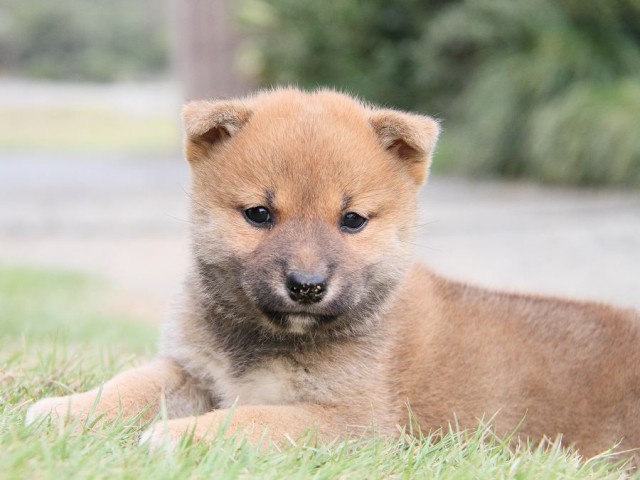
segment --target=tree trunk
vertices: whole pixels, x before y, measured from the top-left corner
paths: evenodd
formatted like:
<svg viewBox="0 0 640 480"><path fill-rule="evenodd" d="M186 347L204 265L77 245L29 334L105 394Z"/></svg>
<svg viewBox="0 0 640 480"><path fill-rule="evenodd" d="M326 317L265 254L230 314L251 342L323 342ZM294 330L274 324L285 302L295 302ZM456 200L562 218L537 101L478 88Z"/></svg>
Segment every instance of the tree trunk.
<svg viewBox="0 0 640 480"><path fill-rule="evenodd" d="M233 16L233 0L173 0L173 6L175 29L175 62L179 78L183 88L183 94L186 100L206 98L220 98L246 94L251 88L251 82L240 73L236 67L234 61L239 39Z"/></svg>

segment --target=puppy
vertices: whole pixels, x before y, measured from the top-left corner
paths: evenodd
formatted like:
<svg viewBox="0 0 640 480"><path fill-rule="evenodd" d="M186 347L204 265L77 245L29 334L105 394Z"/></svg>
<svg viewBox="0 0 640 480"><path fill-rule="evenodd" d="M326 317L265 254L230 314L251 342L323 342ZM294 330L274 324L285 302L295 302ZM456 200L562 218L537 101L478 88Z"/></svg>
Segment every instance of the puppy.
<svg viewBox="0 0 640 480"><path fill-rule="evenodd" d="M304 92L283 88L240 100L192 102L185 107L186 155L192 170L192 264L179 306L166 324L158 360L119 375L98 390L36 402L27 412L27 423L43 415L85 417L93 410L107 418L144 413L146 420L156 417L163 398L170 420L151 427L141 439L156 446L167 440L174 444L188 431L198 440L213 440L223 424L229 433L241 431L257 441L266 433L275 443L296 438L313 429L322 441L362 434L372 429L391 435L409 422L407 403L423 432L446 428L454 421L463 428L474 428L481 419L491 418L499 436L517 430L517 438L536 441L561 435L564 444L577 446L584 455L594 455L619 443L619 449L640 448L640 319L637 313L597 304L490 291L446 280L411 259L418 189L426 178L439 130L437 122L428 117L376 108L331 91Z"/></svg>

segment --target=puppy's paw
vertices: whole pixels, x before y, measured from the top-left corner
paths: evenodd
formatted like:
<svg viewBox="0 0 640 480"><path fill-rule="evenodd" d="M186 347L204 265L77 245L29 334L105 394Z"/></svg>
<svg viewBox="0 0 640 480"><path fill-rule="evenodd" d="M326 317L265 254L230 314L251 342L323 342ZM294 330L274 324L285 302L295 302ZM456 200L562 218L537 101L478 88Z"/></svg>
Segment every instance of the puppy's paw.
<svg viewBox="0 0 640 480"><path fill-rule="evenodd" d="M25 425L29 425L40 419L48 417L54 420L74 418L74 408L71 395L66 397L54 397L42 399L31 406L27 411L25 418Z"/></svg>
<svg viewBox="0 0 640 480"><path fill-rule="evenodd" d="M147 446L151 451L163 450L171 452L175 451L186 433L184 430L178 428L169 421L168 422L158 421L142 433L139 442L139 446Z"/></svg>
<svg viewBox="0 0 640 480"><path fill-rule="evenodd" d="M110 410L104 408L96 409L96 405L98 397L93 391L84 393L61 397L53 397L42 399L31 406L27 411L24 424L28 425L40 419L48 417L54 421L68 423L79 421L83 422L91 416L96 418L100 418Z"/></svg>

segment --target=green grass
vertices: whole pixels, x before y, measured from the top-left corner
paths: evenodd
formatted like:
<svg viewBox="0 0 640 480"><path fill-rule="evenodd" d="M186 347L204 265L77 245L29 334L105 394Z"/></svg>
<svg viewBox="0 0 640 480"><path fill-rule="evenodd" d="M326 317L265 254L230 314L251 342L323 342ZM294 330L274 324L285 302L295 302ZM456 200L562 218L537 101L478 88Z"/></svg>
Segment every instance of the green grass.
<svg viewBox="0 0 640 480"><path fill-rule="evenodd" d="M188 440L175 452L151 452L136 445L141 428L135 421L119 421L77 434L50 421L23 427L25 410L34 399L92 388L118 371L152 356L156 337L155 329L108 311L108 289L102 282L67 273L0 267L0 478L14 479L69 478L195 479L202 478L309 478L324 479L347 478L452 478L468 479L487 478L543 479L622 478L625 474L621 467L606 459L581 460L577 454L555 447L510 449L491 436L490 429L483 427L474 432L446 434L440 442L407 438L393 442L372 439L319 447L302 444L279 451L274 448L264 451L246 444L237 438L221 440L211 444L190 444Z"/></svg>
<svg viewBox="0 0 640 480"><path fill-rule="evenodd" d="M0 109L0 150L9 152L100 153L111 153L158 154L178 151L180 143L180 126L176 117L156 115L148 116L137 116L103 109L55 108L30 108Z"/></svg>

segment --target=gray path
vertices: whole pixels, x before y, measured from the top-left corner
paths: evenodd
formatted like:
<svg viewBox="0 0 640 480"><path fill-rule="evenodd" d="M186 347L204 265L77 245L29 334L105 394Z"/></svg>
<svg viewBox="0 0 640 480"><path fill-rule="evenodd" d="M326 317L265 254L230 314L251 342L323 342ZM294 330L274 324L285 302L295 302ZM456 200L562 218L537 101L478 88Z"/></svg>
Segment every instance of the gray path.
<svg viewBox="0 0 640 480"><path fill-rule="evenodd" d="M0 263L63 267L103 276L127 293L129 306L152 318L160 317L186 266L188 249L186 205L187 165L179 159L83 158L0 154ZM640 194L541 188L528 185L480 182L434 177L423 191L420 204L422 226L416 242L417 254L439 271L453 277L503 289L535 291L605 301L640 308Z"/></svg>

